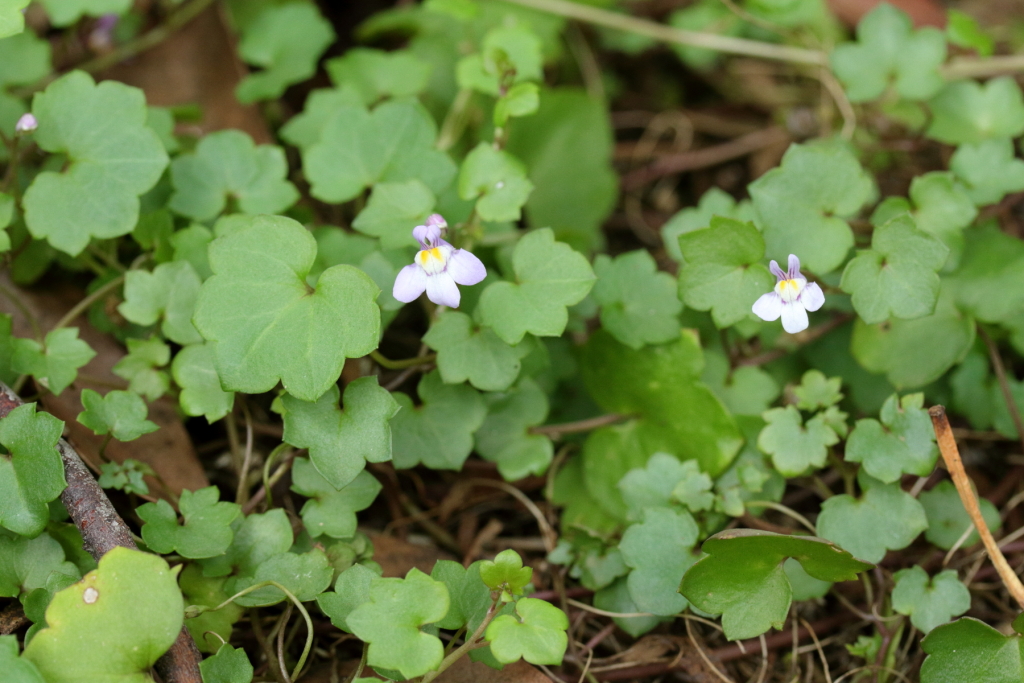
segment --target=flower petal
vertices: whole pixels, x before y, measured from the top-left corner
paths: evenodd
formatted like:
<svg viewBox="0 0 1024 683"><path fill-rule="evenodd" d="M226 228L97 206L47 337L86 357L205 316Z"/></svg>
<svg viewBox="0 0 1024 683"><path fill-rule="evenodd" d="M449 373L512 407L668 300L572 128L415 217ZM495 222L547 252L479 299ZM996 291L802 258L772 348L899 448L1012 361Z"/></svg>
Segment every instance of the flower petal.
<svg viewBox="0 0 1024 683"><path fill-rule="evenodd" d="M435 226L423 225L419 225L414 228L412 232L413 236L420 244L422 249L427 249L436 245L437 241L440 237L440 229Z"/></svg>
<svg viewBox="0 0 1024 683"><path fill-rule="evenodd" d="M782 314L782 310L783 304L781 298L776 292L772 291L761 296L754 304L752 308L753 313L763 320L770 322L778 319Z"/></svg>
<svg viewBox="0 0 1024 683"><path fill-rule="evenodd" d="M787 274L783 271L781 269L778 264L775 260L771 260L769 268L771 273L780 281L787 279Z"/></svg>
<svg viewBox="0 0 1024 683"><path fill-rule="evenodd" d="M809 323L807 313L803 306L797 302L783 304L781 312L782 324L785 331L791 334L803 331L807 328Z"/></svg>
<svg viewBox="0 0 1024 683"><path fill-rule="evenodd" d="M405 267L401 270L396 278L393 289L393 295L396 300L407 303L416 299L419 295L423 293L427 286L427 276L423 269L417 264L412 264Z"/></svg>
<svg viewBox="0 0 1024 683"><path fill-rule="evenodd" d="M448 260L446 270L451 275L455 282L461 285L474 285L486 278L486 268L480 260L468 250L458 249L453 252Z"/></svg>
<svg viewBox="0 0 1024 683"><path fill-rule="evenodd" d="M803 277L800 272L800 259L794 254L790 254L788 258L788 279L798 278Z"/></svg>
<svg viewBox="0 0 1024 683"><path fill-rule="evenodd" d="M807 283L797 300L807 311L817 311L823 305L825 298L820 286L816 283Z"/></svg>
<svg viewBox="0 0 1024 683"><path fill-rule="evenodd" d="M428 299L436 304L447 306L451 308L458 308L460 301L460 293L455 281L448 272L441 272L426 278L426 290Z"/></svg>

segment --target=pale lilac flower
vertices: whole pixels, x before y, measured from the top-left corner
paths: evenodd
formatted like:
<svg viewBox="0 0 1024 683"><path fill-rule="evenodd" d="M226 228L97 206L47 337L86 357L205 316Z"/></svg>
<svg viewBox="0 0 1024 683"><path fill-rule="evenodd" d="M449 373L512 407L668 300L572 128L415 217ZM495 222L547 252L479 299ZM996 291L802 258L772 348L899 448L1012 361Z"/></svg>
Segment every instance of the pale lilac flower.
<svg viewBox="0 0 1024 683"><path fill-rule="evenodd" d="M753 313L762 319L770 322L782 318L782 325L786 332L793 334L805 330L809 324L807 311L817 311L824 304L824 294L817 283L808 283L800 271L800 261L796 255L790 254L788 261L788 272L783 272L774 259L770 263L770 270L777 278L777 283L773 291L761 296L752 307Z"/></svg>
<svg viewBox="0 0 1024 683"><path fill-rule="evenodd" d="M456 249L441 237L448 224L439 214L433 214L427 219L426 224L415 227L413 233L421 247L412 264L403 268L397 276L393 290L393 297L402 302L411 302L426 290L428 299L436 304L457 308L460 302L460 292L457 285L475 285L486 277L486 268L475 255L463 249Z"/></svg>
<svg viewBox="0 0 1024 683"><path fill-rule="evenodd" d="M38 126L38 122L35 116L30 113L26 113L19 118L15 127L15 133L21 135L30 133L36 130Z"/></svg>
<svg viewBox="0 0 1024 683"><path fill-rule="evenodd" d="M113 36L113 32L119 21L120 17L116 14L105 14L97 20L88 38L88 43L91 49L96 52L107 52L113 49L114 45Z"/></svg>

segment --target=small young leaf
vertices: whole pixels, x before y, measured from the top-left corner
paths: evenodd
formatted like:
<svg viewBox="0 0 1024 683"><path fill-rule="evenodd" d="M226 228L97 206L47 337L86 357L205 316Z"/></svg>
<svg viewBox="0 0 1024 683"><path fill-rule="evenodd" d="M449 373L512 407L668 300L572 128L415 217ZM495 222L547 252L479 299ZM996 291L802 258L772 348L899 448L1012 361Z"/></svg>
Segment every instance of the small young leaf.
<svg viewBox="0 0 1024 683"><path fill-rule="evenodd" d="M926 515L928 527L926 533L927 540L942 549L949 550L958 542L972 523L952 482L944 479L930 490L921 492L919 499ZM990 531L994 532L1000 527L1000 517L998 509L987 499L981 498L979 504L982 515ZM979 542L980 538L976 530L972 530L960 547L968 548Z"/></svg>
<svg viewBox="0 0 1024 683"><path fill-rule="evenodd" d="M319 57L336 38L332 25L321 14L314 3L289 3L280 5L268 5L244 28L242 38L238 45L239 56L246 62L262 67L261 71L247 75L236 87L237 99L244 104L266 99L275 99L281 96L289 85L304 81L314 75Z"/></svg>
<svg viewBox="0 0 1024 683"><path fill-rule="evenodd" d="M728 327L750 316L753 303L763 294L774 286L773 277L762 263L765 252L765 241L753 224L715 216L711 219L710 227L681 234L678 239L684 262L679 272L679 295L687 305L698 310L710 310L715 324L720 328Z"/></svg>
<svg viewBox="0 0 1024 683"><path fill-rule="evenodd" d="M345 388L345 411L339 407L340 392L337 386L332 386L314 404L285 394L281 400L284 423L284 441L300 448L309 448L312 464L334 489L346 488L363 470L366 462L383 462L392 458L392 431L389 421L399 412L400 405L389 392L379 386L375 377L366 377L354 380Z"/></svg>
<svg viewBox="0 0 1024 683"><path fill-rule="evenodd" d="M370 506L382 487L375 477L363 469L352 481L339 490L329 483L306 458L297 458L294 462L292 473L292 490L310 499L302 507L301 514L308 533L314 538L325 535L335 538L351 538L356 530L356 513Z"/></svg>
<svg viewBox="0 0 1024 683"><path fill-rule="evenodd" d="M892 606L896 612L910 616L912 624L925 634L967 611L971 605L971 596L969 590L958 578L956 570L945 570L930 578L920 566L914 566L894 573L895 586L892 592Z"/></svg>
<svg viewBox="0 0 1024 683"><path fill-rule="evenodd" d="M859 500L845 494L834 496L823 502L816 526L821 537L832 541L855 556L868 562L877 563L883 559L887 550L897 550L908 546L923 531L929 526L922 504L900 489L898 484L882 484L876 482L868 488Z"/></svg>
<svg viewBox="0 0 1024 683"><path fill-rule="evenodd" d="M821 538L780 535L762 531L741 529L721 532L703 542L702 550L708 554L687 571L679 590L696 608L714 614L722 614L722 623L727 639L734 640L759 636L773 626L781 629L786 620L792 596L792 589L783 567L786 557L797 559L809 575L820 580L834 582L851 580L871 566Z"/></svg>
<svg viewBox="0 0 1024 683"><path fill-rule="evenodd" d="M976 205L980 206L998 203L1007 194L1024 190L1024 161L1015 158L1014 143L1011 138L994 138L974 143L961 144L950 159L950 169L965 186L967 194Z"/></svg>
<svg viewBox="0 0 1024 683"><path fill-rule="evenodd" d="M663 343L678 338L680 332L679 315L683 307L676 294L676 284L668 273L659 272L652 256L645 250L637 250L612 258L601 253L594 262L594 270L598 279L594 286L593 297L601 307L601 325L620 341L635 350L649 344Z"/></svg>
<svg viewBox="0 0 1024 683"><path fill-rule="evenodd" d="M952 623L940 626L931 631L922 642L922 647L928 655L921 668L921 683L960 683L964 681L975 683L1013 683L1024 678L1024 638L1017 634L1007 636L978 620L968 617L964 617Z"/></svg>
<svg viewBox="0 0 1024 683"><path fill-rule="evenodd" d="M518 221L521 216L521 208L526 202L534 186L527 178L526 169L522 162L506 151L494 149L489 143L482 142L468 154L463 162L458 181L459 197L464 200L478 199L475 209L482 219L489 221Z"/></svg>
<svg viewBox="0 0 1024 683"><path fill-rule="evenodd" d="M450 606L445 618L437 623L438 628L457 630L465 626L469 632L473 633L485 617L488 610L492 604L491 591L482 578L481 571L485 561L476 561L467 568L456 562L445 560L437 560L431 572L431 577L446 584L450 599ZM497 560L489 564L496 565Z"/></svg>
<svg viewBox="0 0 1024 683"><path fill-rule="evenodd" d="M285 552L271 557L262 562L251 576L232 577L225 585L228 591L233 594L266 581L274 581L285 587L301 602L311 601L328 588L333 577L333 571L324 552L318 547L305 553ZM267 586L255 590L235 600L236 604L244 607L265 606L272 605L289 599L277 586Z"/></svg>
<svg viewBox="0 0 1024 683"><path fill-rule="evenodd" d="M143 476L154 476L155 472L150 466L133 459L127 459L121 463L109 462L101 464L101 475L98 480L98 484L105 489L111 488L137 494L149 495L149 488Z"/></svg>
<svg viewBox="0 0 1024 683"><path fill-rule="evenodd" d="M500 96L495 104L493 120L495 126L500 128L505 126L510 118L526 116L536 113L540 103L538 86L534 83L519 83L509 88L507 92Z"/></svg>
<svg viewBox="0 0 1024 683"><path fill-rule="evenodd" d="M365 234L379 238L383 249L394 249L409 246L412 240L411 235L413 228L426 222L427 217L432 213L435 205L435 195L418 178L401 182L384 182L375 184L367 204L352 223L354 228Z"/></svg>
<svg viewBox="0 0 1024 683"><path fill-rule="evenodd" d="M236 649L226 642L214 655L200 662L200 667L203 683L251 683L254 670L244 650Z"/></svg>
<svg viewBox="0 0 1024 683"><path fill-rule="evenodd" d="M54 596L46 612L46 620L51 625L35 634L22 655L37 666L47 681L114 680L140 682L146 680L150 667L174 643L182 626L184 604L173 573L161 557L121 547L115 547L102 557L96 570Z"/></svg>
<svg viewBox="0 0 1024 683"><path fill-rule="evenodd" d="M679 244L679 237L683 234L709 227L713 217L717 216L746 223L755 221L755 215L750 200L736 201L733 197L718 187L712 187L701 196L697 206L683 209L670 218L661 229L662 239L667 254L675 261L681 262L683 257Z"/></svg>
<svg viewBox="0 0 1024 683"><path fill-rule="evenodd" d="M42 534L32 539L21 536L10 538L0 536L0 597L18 598L40 588L45 588L50 574L55 572L70 577L72 582L78 580L81 576L77 567L72 563L65 560L65 553L59 542L47 534Z"/></svg>
<svg viewBox="0 0 1024 683"><path fill-rule="evenodd" d="M166 372L156 369L167 365L170 361L170 348L162 341L156 338L146 339L127 339L128 354L114 365L112 370L114 374L129 381L129 390L143 396L149 401L155 401L168 391L170 380Z"/></svg>
<svg viewBox="0 0 1024 683"><path fill-rule="evenodd" d="M464 385L445 385L438 372L430 372L421 379L417 389L422 405L414 408L412 398L400 391L393 394L401 409L391 421L394 438L394 466L400 469L412 468L421 462L432 469L460 469L473 448L473 434L483 423L487 414L487 408L483 398L476 390Z"/></svg>
<svg viewBox="0 0 1024 683"><path fill-rule="evenodd" d="M466 381L478 389L485 391L504 391L514 383L520 372L522 356L528 351L527 344L512 346L505 343L489 328L476 326L468 315L449 310L444 312L423 337L423 342L437 352L437 367L445 384L459 384Z"/></svg>
<svg viewBox="0 0 1024 683"><path fill-rule="evenodd" d="M156 184L168 162L168 157L156 133L145 125L147 114L144 93L140 90L109 79L97 85L86 72L73 71L52 83L33 99L33 112L39 123L34 140L44 151L67 154L69 163L63 172L45 171L37 175L25 193L23 203L26 224L33 237L47 240L51 246L73 256L79 255L92 238L110 238L128 234L135 226L139 213L139 197Z"/></svg>
<svg viewBox="0 0 1024 683"><path fill-rule="evenodd" d="M843 273L841 284L843 290L851 293L854 307L863 321L870 324L879 323L891 317L911 319L930 315L934 310L940 286L937 272L945 263L950 251L939 239L917 228L909 215L903 215L893 218L875 230L872 236L872 249L862 251L848 263Z"/></svg>
<svg viewBox="0 0 1024 683"><path fill-rule="evenodd" d="M31 0L3 0L0 4L0 40L24 32L24 9ZM4 637L4 643L9 641L15 643L12 651L13 657L17 658L17 642L15 637ZM23 677L28 675L22 672Z"/></svg>
<svg viewBox="0 0 1024 683"><path fill-rule="evenodd" d="M627 528L619 545L625 564L633 569L627 577L627 586L633 601L641 611L663 616L670 616L685 610L688 604L686 598L679 594L678 588L683 576L697 558L692 551L700 531L689 512L657 507L649 507L644 510L643 522Z"/></svg>
<svg viewBox="0 0 1024 683"><path fill-rule="evenodd" d="M819 275L825 275L841 265L853 243L853 234L848 224L841 218L856 213L873 193L873 181L847 147L834 141L807 145L793 144L783 157L781 165L762 176L748 187L755 209L761 221L767 256L781 262L785 261L789 254L797 254L807 269Z"/></svg>
<svg viewBox="0 0 1024 683"><path fill-rule="evenodd" d="M945 80L939 70L946 57L946 42L943 33L934 27L925 27L915 31L910 18L905 12L883 2L862 18L857 27L858 42L841 44L832 51L830 60L836 75L842 82L851 101L862 102L880 98L891 83L901 98L911 100L928 99L943 87Z"/></svg>
<svg viewBox="0 0 1024 683"><path fill-rule="evenodd" d="M225 389L253 393L269 392L280 380L288 392L301 400L316 401L339 379L346 357L362 357L377 346L381 315L375 302L379 289L363 272L351 266L339 265L323 271L313 291L305 282L316 256L316 241L298 222L282 217L260 216L239 218L240 227L217 238L209 247L210 263L214 275L202 284L193 321L206 339L214 343L217 370ZM257 311L252 310L251 301L256 292L261 304Z"/></svg>
<svg viewBox="0 0 1024 683"><path fill-rule="evenodd" d="M549 408L547 397L535 381L524 377L516 386L508 391L489 394L484 397L488 408L487 417L476 433L476 450L485 459L497 463L499 472L507 481L515 481L531 474L542 475L554 456L554 446L547 436L530 433L530 428L542 424L547 418Z"/></svg>
<svg viewBox="0 0 1024 683"><path fill-rule="evenodd" d="M278 132L284 140L304 151L319 141L322 131L338 110L353 107L358 108L365 103L356 88L347 85L342 87L329 89L323 88L313 90L307 97L303 111L290 118ZM346 56L360 50L360 47L347 51ZM327 62L328 68L331 62Z"/></svg>
<svg viewBox="0 0 1024 683"><path fill-rule="evenodd" d="M276 214L284 212L299 198L298 190L287 180L288 167L283 148L271 145L256 145L250 136L239 130L230 129L211 133L201 139L193 152L178 156L171 165L171 177L175 189L168 206L176 212L197 221L213 220L224 211L230 199L235 203L234 211L252 214Z"/></svg>
<svg viewBox="0 0 1024 683"><path fill-rule="evenodd" d="M671 504L673 492L677 484L684 480L695 470L700 473L695 461L680 462L678 458L666 453L654 453L644 466L631 469L618 481L617 486L629 511L629 518L638 522L642 517L644 509L650 507L667 507Z"/></svg>
<svg viewBox="0 0 1024 683"><path fill-rule="evenodd" d="M793 388L793 394L797 399L796 407L802 410L813 410L824 409L838 403L845 396L840 390L842 383L842 377L827 378L820 370L809 370L802 375L801 384Z"/></svg>
<svg viewBox="0 0 1024 683"><path fill-rule="evenodd" d="M54 394L58 395L74 381L77 375L77 369L87 364L96 354L86 342L78 338L78 327L54 329L47 334L42 345L32 339L14 339L11 365L14 371L31 375Z"/></svg>
<svg viewBox="0 0 1024 683"><path fill-rule="evenodd" d="M233 627L245 610L232 602L217 610L204 612L196 617L186 619L185 624L200 650L209 653L215 653L220 648L222 641L230 640ZM188 563L180 574L179 583L186 604L213 607L221 605L231 596L225 592L224 587L227 579L219 577L204 577L200 566L195 563Z"/></svg>
<svg viewBox="0 0 1024 683"><path fill-rule="evenodd" d="M182 345L201 343L203 339L192 324L192 317L195 311L197 297L202 281L192 264L186 261L171 261L157 266L151 273L144 270L131 270L125 275L124 300L118 307L118 312L131 322L147 326L155 324L162 317L161 333L169 340Z"/></svg>
<svg viewBox="0 0 1024 683"><path fill-rule="evenodd" d="M993 138L1018 137L1024 130L1024 98L1017 84L1009 75L992 79L983 84L973 80L959 80L947 84L930 102L933 117L927 132L928 136L948 144L974 143Z"/></svg>
<svg viewBox="0 0 1024 683"><path fill-rule="evenodd" d="M702 381L715 393L733 415L746 415L759 416L771 406L781 393L781 388L772 376L761 368L756 366L742 366L731 369L729 361L724 354L714 349L704 349L705 366L701 376Z"/></svg>
<svg viewBox="0 0 1024 683"><path fill-rule="evenodd" d="M901 399L895 394L887 399L880 412L880 422L871 418L862 419L858 421L846 444L845 460L862 463L866 472L875 478L887 483L896 482L904 472L924 477L932 472L938 455L931 419L923 408L924 393L906 395Z"/></svg>
<svg viewBox="0 0 1024 683"><path fill-rule="evenodd" d="M946 37L949 42L957 46L976 50L979 56L986 57L991 56L994 50L994 39L980 27L976 19L970 15L954 9L950 9L947 14Z"/></svg>
<svg viewBox="0 0 1024 683"><path fill-rule="evenodd" d="M355 608L370 600L370 586L373 579L379 577L380 573L362 564L354 564L339 575L336 581L334 591L321 593L316 599L318 605L331 620L332 624L348 633L352 632L347 623L347 618Z"/></svg>
<svg viewBox="0 0 1024 683"><path fill-rule="evenodd" d="M443 644L437 637L421 631L419 627L442 620L449 609L449 596L444 584L414 568L410 570L405 579L391 578L375 578L371 580L369 600L353 610L346 620L353 633L369 645L367 661L371 666L397 670L408 679L419 676L439 666L444 654Z"/></svg>
<svg viewBox="0 0 1024 683"><path fill-rule="evenodd" d="M691 460L683 463L683 477L672 490L671 496L672 500L685 505L692 513L711 509L714 502L714 496L711 492L713 485L710 476L700 471L696 462Z"/></svg>
<svg viewBox="0 0 1024 683"><path fill-rule="evenodd" d="M278 508L264 513L250 514L235 521L234 536L231 545L223 555L200 561L204 576L209 577L227 576L233 572L243 576L252 576L261 565L274 556L285 553L293 546L293 531L288 518L283 509Z"/></svg>
<svg viewBox="0 0 1024 683"><path fill-rule="evenodd" d="M49 520L48 503L57 499L66 486L63 464L56 448L64 423L46 412L36 412L34 403L17 407L0 421L0 442L10 455L0 455L0 525L18 534L32 537L42 532Z"/></svg>
<svg viewBox="0 0 1024 683"><path fill-rule="evenodd" d="M560 665L567 645L568 618L564 612L547 601L531 598L523 598L516 603L516 616L504 614L495 618L487 628L485 637L495 658L503 664L512 663L522 658L534 665Z"/></svg>
<svg viewBox="0 0 1024 683"><path fill-rule="evenodd" d="M160 427L147 419L148 410L140 395L131 392L116 390L108 392L104 397L92 389L84 389L80 395L84 411L78 415L77 421L99 435L109 434L114 438L123 442L131 441L145 434L156 431Z"/></svg>
<svg viewBox="0 0 1024 683"><path fill-rule="evenodd" d="M223 390L215 365L215 353L210 343L188 345L177 353L171 367L171 373L175 382L181 389L179 400L182 409L186 415L195 416L204 415L210 424L222 418L231 410L234 399L234 393Z"/></svg>
<svg viewBox="0 0 1024 683"><path fill-rule="evenodd" d="M509 602L516 596L520 596L531 579L534 570L530 567L523 567L522 559L516 551L510 549L500 552L493 561L481 561L479 571L480 578L487 587L494 591L501 591L502 601Z"/></svg>
<svg viewBox="0 0 1024 683"><path fill-rule="evenodd" d="M816 415L803 424L799 410L791 405L783 408L774 408L765 412L763 416L767 424L758 436L757 447L765 453L771 455L773 464L780 473L787 477L799 476L811 468L819 468L824 465L828 454L828 447L839 443L839 437L831 426L825 420L823 414Z"/></svg>
<svg viewBox="0 0 1024 683"><path fill-rule="evenodd" d="M483 38L480 53L463 58L457 66L457 80L461 88L470 88L495 96L500 94L501 87L526 81L540 81L543 77L542 68L543 64L541 40L527 23L493 28Z"/></svg>
<svg viewBox="0 0 1024 683"><path fill-rule="evenodd" d="M29 660L18 656L19 647L17 635L2 635L0 639L0 670L4 671L5 677L5 683L45 683L44 679L35 665ZM4 37L5 18L0 7L0 37ZM15 10L20 18L22 12Z"/></svg>
<svg viewBox="0 0 1024 683"><path fill-rule="evenodd" d="M166 500L161 499L154 503L147 503L137 508L137 513L145 522L142 528L142 536L151 550L161 554L176 552L184 557L197 559L218 556L225 552L233 540L232 522L241 514L240 506L229 502L219 501L219 490L213 486L193 492L186 489L182 491L179 506L184 523L180 526L175 511Z"/></svg>
<svg viewBox="0 0 1024 683"><path fill-rule="evenodd" d="M568 323L567 307L581 302L593 286L595 278L593 271L583 256L564 243L556 242L550 228L531 231L519 240L512 255L512 264L516 282L496 282L488 285L481 296L478 306L483 323L492 328L499 337L509 344L518 344L527 332L540 336L560 336Z"/></svg>

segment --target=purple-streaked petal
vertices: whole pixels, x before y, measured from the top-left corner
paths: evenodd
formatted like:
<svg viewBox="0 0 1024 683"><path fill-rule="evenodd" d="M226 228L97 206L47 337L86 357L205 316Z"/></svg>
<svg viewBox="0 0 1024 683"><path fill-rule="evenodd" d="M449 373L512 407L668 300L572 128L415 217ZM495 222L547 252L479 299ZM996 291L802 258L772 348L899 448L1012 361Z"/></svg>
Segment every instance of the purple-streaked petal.
<svg viewBox="0 0 1024 683"><path fill-rule="evenodd" d="M16 133L21 134L32 132L38 128L38 122L35 116L29 112L20 117L16 123L15 130Z"/></svg>
<svg viewBox="0 0 1024 683"><path fill-rule="evenodd" d="M783 271L781 269L778 264L775 260L771 260L769 268L771 273L780 281L787 279L787 274Z"/></svg>
<svg viewBox="0 0 1024 683"><path fill-rule="evenodd" d="M816 311L820 309L824 302L825 298L820 286L816 283L807 283L798 298L798 303L802 305L808 311Z"/></svg>
<svg viewBox="0 0 1024 683"><path fill-rule="evenodd" d="M754 304L752 308L753 313L763 320L770 322L777 320L782 314L782 310L783 304L781 298L776 292L772 291L761 296Z"/></svg>
<svg viewBox="0 0 1024 683"><path fill-rule="evenodd" d="M792 279L802 277L800 270L800 259L794 254L790 254L788 258L788 279Z"/></svg>
<svg viewBox="0 0 1024 683"><path fill-rule="evenodd" d="M458 308L460 301L460 293L455 281L449 273L445 272L441 272L426 278L426 290L428 299L436 304L447 306L451 308Z"/></svg>
<svg viewBox="0 0 1024 683"><path fill-rule="evenodd" d="M437 228L439 231L447 228L447 221L439 214L436 213L429 215L426 221L426 226Z"/></svg>
<svg viewBox="0 0 1024 683"><path fill-rule="evenodd" d="M423 293L427 286L427 275L419 265L415 264L411 264L403 268L399 273L396 278L393 289L393 297L399 301L406 303L413 301Z"/></svg>
<svg viewBox="0 0 1024 683"><path fill-rule="evenodd" d="M464 285L474 285L486 278L486 268L478 258L469 251L462 249L457 249L449 258L446 270L457 284Z"/></svg>
<svg viewBox="0 0 1024 683"><path fill-rule="evenodd" d="M787 304L783 303L781 314L783 328L787 333L794 334L807 329L809 323L807 313L803 306L797 302Z"/></svg>

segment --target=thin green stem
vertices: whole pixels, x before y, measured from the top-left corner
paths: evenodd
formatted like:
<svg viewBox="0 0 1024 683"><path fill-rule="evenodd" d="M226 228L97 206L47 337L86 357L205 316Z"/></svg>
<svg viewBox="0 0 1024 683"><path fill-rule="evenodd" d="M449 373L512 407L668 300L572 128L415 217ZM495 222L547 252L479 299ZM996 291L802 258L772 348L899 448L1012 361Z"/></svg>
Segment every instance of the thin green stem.
<svg viewBox="0 0 1024 683"><path fill-rule="evenodd" d="M486 614L484 619L471 636L465 640L463 644L444 658L436 670L428 673L421 678L421 683L428 683L434 679L453 664L461 657L476 646L480 639L483 635L487 627L497 614L499 610L497 608L498 598L494 598L491 606Z"/></svg>
<svg viewBox="0 0 1024 683"><path fill-rule="evenodd" d="M278 446L268 455L266 460L262 469L262 475L263 483L267 504L266 506L268 510L273 507L270 477L269 472L271 466L280 454L290 448L289 444L283 443Z"/></svg>
<svg viewBox="0 0 1024 683"><path fill-rule="evenodd" d="M435 147L441 151L447 151L461 138L466 126L468 108L472 98L473 90L464 88L459 90L442 123Z"/></svg>
<svg viewBox="0 0 1024 683"><path fill-rule="evenodd" d="M308 612L294 594L285 587L276 581L268 580L250 586L237 593L220 604L214 607L202 605L191 605L185 609L185 618L194 618L206 612L210 612L219 610L243 596L265 587L272 586L282 591L301 613L305 621L307 629L307 637L305 647L298 661L291 674L293 681L302 669L312 648L314 632L312 621Z"/></svg>
<svg viewBox="0 0 1024 683"><path fill-rule="evenodd" d="M787 62L820 66L828 66L828 55L822 51L708 33L678 29L659 23L564 0L506 0L510 3L592 24L646 36L661 41L717 51L723 53L757 57Z"/></svg>
<svg viewBox="0 0 1024 683"><path fill-rule="evenodd" d="M350 683L357 680L361 675L367 663L368 651L368 643L364 642L361 657L357 667L349 681Z"/></svg>
<svg viewBox="0 0 1024 683"><path fill-rule="evenodd" d="M54 326L51 331L65 327L86 310L94 303L99 300L118 287L124 282L125 276L122 274L106 283L84 298L63 316Z"/></svg>
<svg viewBox="0 0 1024 683"><path fill-rule="evenodd" d="M390 370L400 370L421 365L436 361L436 353L409 359L397 360L391 360L382 355L379 351L375 350L370 352L370 357L380 366Z"/></svg>
<svg viewBox="0 0 1024 683"><path fill-rule="evenodd" d="M806 517L784 505L770 501L749 501L744 504L748 507L754 506L757 507L766 507L777 511L788 516L797 521L807 528L811 533L816 535L816 530L813 524L812 525Z"/></svg>

